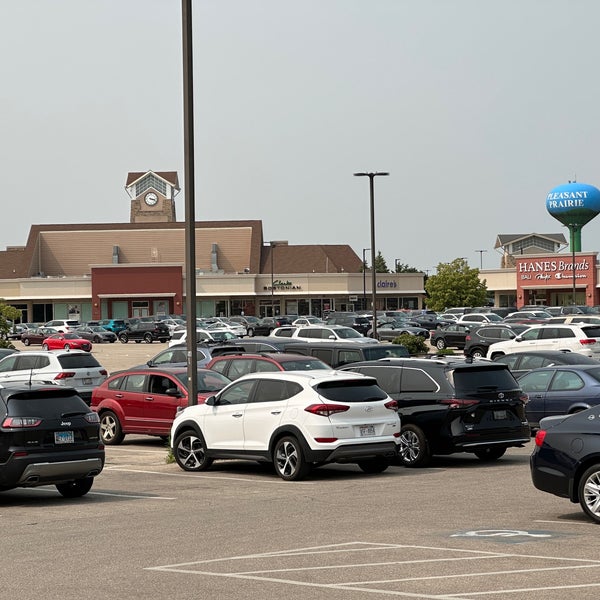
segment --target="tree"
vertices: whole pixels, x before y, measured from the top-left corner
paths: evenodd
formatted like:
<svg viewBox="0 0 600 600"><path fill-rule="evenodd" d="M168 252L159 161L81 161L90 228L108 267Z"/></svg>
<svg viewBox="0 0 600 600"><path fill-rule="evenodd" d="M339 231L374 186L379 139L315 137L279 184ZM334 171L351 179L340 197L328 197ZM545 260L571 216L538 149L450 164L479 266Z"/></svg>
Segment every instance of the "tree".
<svg viewBox="0 0 600 600"><path fill-rule="evenodd" d="M428 276L425 288L428 295L427 306L433 310L440 311L446 308L461 306L472 307L487 304L487 288L486 281L478 279L479 269L469 267L467 261L462 258L457 258L449 263L440 263L437 267L437 274Z"/></svg>
<svg viewBox="0 0 600 600"><path fill-rule="evenodd" d="M414 267L411 267L407 264L396 261L395 266L395 272L398 273L419 273L422 271L421 270Z"/></svg>
<svg viewBox="0 0 600 600"><path fill-rule="evenodd" d="M375 262L374 264L376 273L388 273L390 272L388 268L385 260L381 253L381 251L378 251L377 255L375 258Z"/></svg>
<svg viewBox="0 0 600 600"><path fill-rule="evenodd" d="M8 334L15 320L21 318L21 311L7 304L0 300L0 347L7 348L14 348L13 344L8 339Z"/></svg>

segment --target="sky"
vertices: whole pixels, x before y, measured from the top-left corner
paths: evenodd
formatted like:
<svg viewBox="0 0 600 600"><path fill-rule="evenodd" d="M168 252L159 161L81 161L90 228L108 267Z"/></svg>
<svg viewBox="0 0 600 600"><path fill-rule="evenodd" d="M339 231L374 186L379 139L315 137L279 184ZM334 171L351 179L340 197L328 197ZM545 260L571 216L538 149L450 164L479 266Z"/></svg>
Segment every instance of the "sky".
<svg viewBox="0 0 600 600"><path fill-rule="evenodd" d="M386 171L391 175L374 179L376 249L392 270L396 261L434 274L437 264L465 257L471 267L499 268L501 256L494 248L498 234L569 232L546 211L545 200L550 189L573 180L600 187L599 153L600 111L599 43L600 1L586 0L193 0L195 201L196 220L262 220L264 240L288 240L290 244L349 244L359 257L370 244L369 179L352 176L358 171ZM181 0L1 0L0 5L0 154L4 215L0 222L0 248L25 244L31 224L128 222L130 199L124 188L128 171L177 171L183 188L176 200L178 220L185 220L183 109L182 27ZM600 251L600 216L582 229L582 251Z"/></svg>

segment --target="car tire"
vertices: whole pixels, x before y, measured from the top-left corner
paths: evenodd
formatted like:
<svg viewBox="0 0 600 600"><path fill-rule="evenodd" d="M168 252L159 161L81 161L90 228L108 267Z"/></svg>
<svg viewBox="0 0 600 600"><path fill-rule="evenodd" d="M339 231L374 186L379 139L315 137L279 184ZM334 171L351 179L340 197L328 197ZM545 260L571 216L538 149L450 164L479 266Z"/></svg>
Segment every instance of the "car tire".
<svg viewBox="0 0 600 600"><path fill-rule="evenodd" d="M407 467L423 467L427 465L432 457L427 439L423 431L416 425L409 424L401 427L400 438L400 444L398 452L398 456L402 464Z"/></svg>
<svg viewBox="0 0 600 600"><path fill-rule="evenodd" d="M122 334L118 336L119 341L122 343L128 343L128 337L126 334Z"/></svg>
<svg viewBox="0 0 600 600"><path fill-rule="evenodd" d="M31 342L30 342L29 338L25 338L23 341L23 343L25 346L29 346Z"/></svg>
<svg viewBox="0 0 600 600"><path fill-rule="evenodd" d="M254 329L250 328L247 331L247 336L250 337L254 337Z"/></svg>
<svg viewBox="0 0 600 600"><path fill-rule="evenodd" d="M71 346L70 345L69 343L65 343L63 347L64 350L69 350Z"/></svg>
<svg viewBox="0 0 600 600"><path fill-rule="evenodd" d="M442 338L438 338L435 343L436 348L439 350L443 350L447 347L446 344L445 340Z"/></svg>
<svg viewBox="0 0 600 600"><path fill-rule="evenodd" d="M153 339L152 334L148 333L144 335L144 342L149 344L153 342Z"/></svg>
<svg viewBox="0 0 600 600"><path fill-rule="evenodd" d="M497 460L503 456L506 451L506 447L497 447L493 446L478 450L474 451L475 456L479 459L484 462L492 462Z"/></svg>
<svg viewBox="0 0 600 600"><path fill-rule="evenodd" d="M600 462L588 468L581 477L578 484L578 495L580 505L584 513L597 523L600 523L600 510L599 506L600 492Z"/></svg>
<svg viewBox="0 0 600 600"><path fill-rule="evenodd" d="M95 343L101 343L102 341L102 339L98 336L94 336L93 341Z"/></svg>
<svg viewBox="0 0 600 600"><path fill-rule="evenodd" d="M69 498L74 498L81 497L88 493L92 486L94 481L94 477L87 477L79 479L70 482L59 484L55 486L60 494L64 497Z"/></svg>
<svg viewBox="0 0 600 600"><path fill-rule="evenodd" d="M107 445L117 445L121 443L126 435L122 432L122 427L118 418L114 412L110 411L105 411L100 416L100 434L102 442Z"/></svg>
<svg viewBox="0 0 600 600"><path fill-rule="evenodd" d="M47 351L49 350L49 348L48 344L42 344L42 350Z"/></svg>
<svg viewBox="0 0 600 600"><path fill-rule="evenodd" d="M485 358L486 356L486 352L482 349L478 347L476 347L469 352L469 356L473 357L474 358Z"/></svg>
<svg viewBox="0 0 600 600"><path fill-rule="evenodd" d="M311 468L310 464L305 461L301 445L295 437L289 436L285 436L276 442L273 452L273 464L278 475L285 481L297 481L303 479L309 473Z"/></svg>
<svg viewBox="0 0 600 600"><path fill-rule="evenodd" d="M387 458L383 457L377 457L375 458L361 461L357 463L359 468L366 474L376 474L384 472L389 466L390 462Z"/></svg>
<svg viewBox="0 0 600 600"><path fill-rule="evenodd" d="M187 430L177 436L173 446L173 454L178 465L185 471L190 471L194 472L207 470L213 464L213 459L207 456L206 449L206 443L202 435L198 434L192 430Z"/></svg>

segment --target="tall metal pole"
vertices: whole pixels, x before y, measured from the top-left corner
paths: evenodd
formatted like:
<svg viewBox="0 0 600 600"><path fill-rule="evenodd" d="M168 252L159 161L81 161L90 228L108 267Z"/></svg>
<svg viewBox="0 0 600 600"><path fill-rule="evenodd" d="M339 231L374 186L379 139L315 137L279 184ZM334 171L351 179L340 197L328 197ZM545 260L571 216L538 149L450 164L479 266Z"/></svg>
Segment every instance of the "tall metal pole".
<svg viewBox="0 0 600 600"><path fill-rule="evenodd" d="M388 176L389 172L360 172L358 173L354 173L355 176L365 176L369 177L370 200L370 222L371 244L371 254L372 286L372 337L377 340L376 296L376 279L375 256L375 227L374 204L374 178L377 176Z"/></svg>
<svg viewBox="0 0 600 600"><path fill-rule="evenodd" d="M271 273L271 301L272 317L275 318L274 303L274 249L275 245L270 241L270 251Z"/></svg>
<svg viewBox="0 0 600 600"><path fill-rule="evenodd" d="M482 256L484 252L487 252L487 250L477 250L474 252L478 252L480 255L480 270L482 270L483 265L482 260Z"/></svg>
<svg viewBox="0 0 600 600"><path fill-rule="evenodd" d="M575 306L576 304L576 263L575 259L576 249L576 244L575 242L577 225L569 225L570 237L570 241L572 253L572 305Z"/></svg>
<svg viewBox="0 0 600 600"><path fill-rule="evenodd" d="M363 264L363 310L366 310L367 306L366 295L366 261L365 252L371 248L363 248L362 252Z"/></svg>
<svg viewBox="0 0 600 600"><path fill-rule="evenodd" d="M192 40L192 17L191 0L182 0L183 79L184 145L185 224L185 245L186 303L187 351L187 375L188 405L196 405L198 393L197 376L197 343L196 320L196 273L195 250L195 197L194 174L194 126L193 103L193 63Z"/></svg>

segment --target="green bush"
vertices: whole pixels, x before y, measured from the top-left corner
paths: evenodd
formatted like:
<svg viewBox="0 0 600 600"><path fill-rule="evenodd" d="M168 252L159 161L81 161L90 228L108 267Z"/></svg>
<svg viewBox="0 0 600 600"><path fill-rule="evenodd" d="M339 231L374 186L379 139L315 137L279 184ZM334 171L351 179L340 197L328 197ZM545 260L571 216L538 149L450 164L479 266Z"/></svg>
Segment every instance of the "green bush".
<svg viewBox="0 0 600 600"><path fill-rule="evenodd" d="M413 335L405 333L394 339L392 343L396 344L400 344L406 347L410 355L423 354L428 354L429 348L424 339L420 336Z"/></svg>

